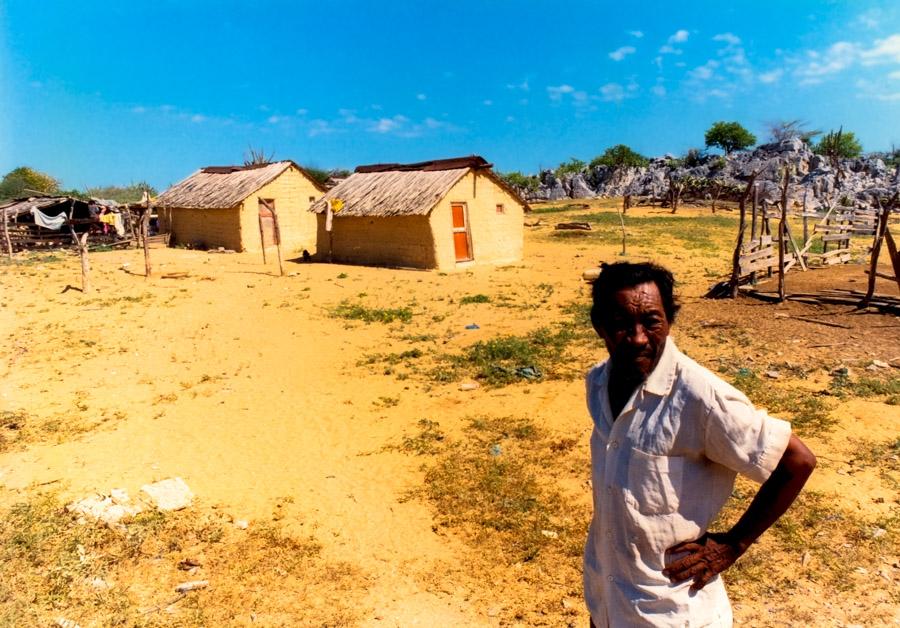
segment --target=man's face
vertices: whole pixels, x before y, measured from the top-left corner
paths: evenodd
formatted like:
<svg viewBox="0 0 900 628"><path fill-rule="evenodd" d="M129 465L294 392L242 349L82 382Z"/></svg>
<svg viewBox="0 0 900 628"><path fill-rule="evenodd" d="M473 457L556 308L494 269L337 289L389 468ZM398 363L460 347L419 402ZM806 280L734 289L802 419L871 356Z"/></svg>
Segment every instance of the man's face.
<svg viewBox="0 0 900 628"><path fill-rule="evenodd" d="M669 331L669 324L658 287L653 281L620 290L614 294L609 312L604 313L605 326L595 327L597 332L605 342L610 355L613 370L630 379L646 379L655 367L663 351Z"/></svg>

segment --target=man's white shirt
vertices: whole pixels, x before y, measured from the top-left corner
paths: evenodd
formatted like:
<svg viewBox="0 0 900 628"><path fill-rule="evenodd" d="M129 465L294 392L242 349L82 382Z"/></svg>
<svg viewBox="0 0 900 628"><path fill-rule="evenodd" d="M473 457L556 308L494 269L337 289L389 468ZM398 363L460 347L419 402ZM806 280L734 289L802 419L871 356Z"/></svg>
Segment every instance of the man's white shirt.
<svg viewBox="0 0 900 628"><path fill-rule="evenodd" d="M594 425L591 438L593 514L584 555L584 585L586 602L596 626L732 626L731 609L721 577L717 576L700 591L690 591L691 580L673 585L662 573L665 564L681 556L665 556L666 549L680 542L693 540L703 535L732 492L737 472L761 484L770 476L786 449L791 433L790 424L754 407L745 395L680 352L669 336L658 364L644 383L635 391L617 418L612 416L608 395L609 361L601 363L590 370L586 379L587 403Z"/></svg>

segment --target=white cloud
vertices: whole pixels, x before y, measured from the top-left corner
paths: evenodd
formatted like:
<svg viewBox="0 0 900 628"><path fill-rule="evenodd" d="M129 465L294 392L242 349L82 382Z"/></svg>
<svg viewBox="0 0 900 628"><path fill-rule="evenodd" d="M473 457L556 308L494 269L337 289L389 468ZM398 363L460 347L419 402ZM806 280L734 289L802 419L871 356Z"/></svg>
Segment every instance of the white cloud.
<svg viewBox="0 0 900 628"><path fill-rule="evenodd" d="M528 91L530 89L528 80L526 79L519 83L510 83L506 84L506 88L511 90Z"/></svg>
<svg viewBox="0 0 900 628"><path fill-rule="evenodd" d="M562 96L565 94L569 94L575 91L571 85L565 84L557 86L548 86L547 91L551 100L557 101L561 100Z"/></svg>
<svg viewBox="0 0 900 628"><path fill-rule="evenodd" d="M716 88L708 91L707 94L711 96L724 99L730 96L729 92L725 91L726 90Z"/></svg>
<svg viewBox="0 0 900 628"><path fill-rule="evenodd" d="M662 85L657 84L652 87L651 90L653 94L659 97L665 96L667 92L666 88Z"/></svg>
<svg viewBox="0 0 900 628"><path fill-rule="evenodd" d="M682 50L673 47L673 46L667 44L662 46L659 50L659 54L673 54L678 55L682 54Z"/></svg>
<svg viewBox="0 0 900 628"><path fill-rule="evenodd" d="M636 52L635 48L631 46L624 46L619 48L612 52L610 52L608 56L612 59L617 62L623 60L627 56Z"/></svg>
<svg viewBox="0 0 900 628"><path fill-rule="evenodd" d="M615 82L608 83L599 88L602 101L620 103L627 98L636 97L639 86L634 81L630 81L627 86L623 86Z"/></svg>
<svg viewBox="0 0 900 628"><path fill-rule="evenodd" d="M628 31L628 34L634 37L639 39L644 37L644 33L642 31L638 30L631 30L633 31Z"/></svg>
<svg viewBox="0 0 900 628"><path fill-rule="evenodd" d="M511 115L509 115L505 117L505 122L510 123L514 122L515 121L515 117Z"/></svg>
<svg viewBox="0 0 900 628"><path fill-rule="evenodd" d="M277 115L273 115L268 117L267 122L270 124L276 124L283 121L287 119L288 118L281 116Z"/></svg>
<svg viewBox="0 0 900 628"><path fill-rule="evenodd" d="M888 78L895 80L900 80L900 71L895 71L888 74Z"/></svg>
<svg viewBox="0 0 900 628"><path fill-rule="evenodd" d="M201 123L206 121L207 117L201 114L194 114L190 117L190 121L194 123Z"/></svg>
<svg viewBox="0 0 900 628"><path fill-rule="evenodd" d="M316 119L311 121L307 132L310 137L335 133L338 130L332 126L327 120L320 119Z"/></svg>
<svg viewBox="0 0 900 628"><path fill-rule="evenodd" d="M857 44L841 41L830 46L823 55L813 50L806 53L809 60L796 71L802 79L801 84L813 84L821 82L822 77L839 72L852 65L858 56L859 50Z"/></svg>
<svg viewBox="0 0 900 628"><path fill-rule="evenodd" d="M393 119L387 118L382 118L375 123L369 130L374 132L381 133L386 133L395 130L399 127L399 123Z"/></svg>
<svg viewBox="0 0 900 628"><path fill-rule="evenodd" d="M668 44L677 43L682 43L687 41L689 37L689 32L681 28L668 38Z"/></svg>
<svg viewBox="0 0 900 628"><path fill-rule="evenodd" d="M689 72L690 77L696 80L703 81L708 80L713 77L715 69L719 67L719 62L715 60L709 60L704 65L700 66Z"/></svg>
<svg viewBox="0 0 900 628"><path fill-rule="evenodd" d="M482 101L482 104L486 106L490 106L493 105L493 101L489 99L486 99Z"/></svg>
<svg viewBox="0 0 900 628"><path fill-rule="evenodd" d="M345 124L353 124L358 122L361 120L356 115L355 111L346 108L342 108L337 111Z"/></svg>
<svg viewBox="0 0 900 628"><path fill-rule="evenodd" d="M300 108L296 110L296 114L300 116L305 116L308 112L309 111L305 108Z"/></svg>
<svg viewBox="0 0 900 628"><path fill-rule="evenodd" d="M883 13L880 9L874 8L863 13L856 18L855 22L857 25L870 30L878 27L883 19Z"/></svg>
<svg viewBox="0 0 900 628"><path fill-rule="evenodd" d="M741 39L730 32L718 34L713 37L713 41L720 41L725 42L731 45L735 46L741 43Z"/></svg>
<svg viewBox="0 0 900 628"><path fill-rule="evenodd" d="M776 69L768 72L760 73L757 78L761 82L767 84L775 83L780 79L784 72L784 69Z"/></svg>
<svg viewBox="0 0 900 628"><path fill-rule="evenodd" d="M144 113L148 110L143 106L135 106L131 108L131 113L142 114Z"/></svg>
<svg viewBox="0 0 900 628"><path fill-rule="evenodd" d="M860 55L865 65L870 65L878 63L896 63L900 64L900 34L895 34L883 39L875 41L875 45L870 50L863 50Z"/></svg>
<svg viewBox="0 0 900 628"><path fill-rule="evenodd" d="M427 99L427 95L423 93L419 93L416 95L416 99L420 101L423 101Z"/></svg>

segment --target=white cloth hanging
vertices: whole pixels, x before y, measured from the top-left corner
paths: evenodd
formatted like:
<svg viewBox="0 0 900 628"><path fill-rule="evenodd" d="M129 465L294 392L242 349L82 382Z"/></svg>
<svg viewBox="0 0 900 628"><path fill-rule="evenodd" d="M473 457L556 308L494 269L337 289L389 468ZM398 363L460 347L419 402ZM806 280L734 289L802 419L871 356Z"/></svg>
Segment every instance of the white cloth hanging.
<svg viewBox="0 0 900 628"><path fill-rule="evenodd" d="M35 224L51 230L60 230L66 222L67 219L65 213L61 213L56 216L50 216L40 211L36 206L32 206L31 211L34 217Z"/></svg>

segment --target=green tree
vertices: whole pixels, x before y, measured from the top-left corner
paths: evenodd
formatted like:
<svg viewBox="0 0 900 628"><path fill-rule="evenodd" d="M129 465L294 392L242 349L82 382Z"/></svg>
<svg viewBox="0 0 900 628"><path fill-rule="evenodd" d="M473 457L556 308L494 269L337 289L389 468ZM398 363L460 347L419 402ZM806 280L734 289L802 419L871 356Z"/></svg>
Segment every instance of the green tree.
<svg viewBox="0 0 900 628"><path fill-rule="evenodd" d="M573 157L569 161L561 163L557 168L555 174L559 177L568 174L576 174L583 171L587 164L583 161Z"/></svg>
<svg viewBox="0 0 900 628"><path fill-rule="evenodd" d="M600 155L594 158L590 163L590 167L603 166L607 166L615 168L622 167L643 167L650 163L648 159L642 155L634 151L628 146L623 144L619 144L608 148Z"/></svg>
<svg viewBox="0 0 900 628"><path fill-rule="evenodd" d="M509 172L500 174L500 177L510 186L520 190L533 191L539 187L539 182L536 176L529 175L525 175L518 171Z"/></svg>
<svg viewBox="0 0 900 628"><path fill-rule="evenodd" d="M94 198L114 200L120 203L135 203L140 201L144 190L147 189L151 196L156 196L158 193L154 187L145 182L133 183L127 186L107 186L87 188L86 195Z"/></svg>
<svg viewBox="0 0 900 628"><path fill-rule="evenodd" d="M722 149L727 155L736 150L742 150L756 144L756 137L737 122L731 122L717 121L705 132L705 141L706 147L717 147Z"/></svg>
<svg viewBox="0 0 900 628"><path fill-rule="evenodd" d="M853 132L844 132L841 127L838 131L831 131L823 136L819 143L815 145L813 149L815 153L828 157L832 160L842 158L853 158L862 155L862 146L855 136Z"/></svg>
<svg viewBox="0 0 900 628"><path fill-rule="evenodd" d="M26 166L22 166L15 169L6 174L0 182L0 199L9 199L29 196L38 193L54 194L59 192L60 186L60 181L47 174Z"/></svg>

